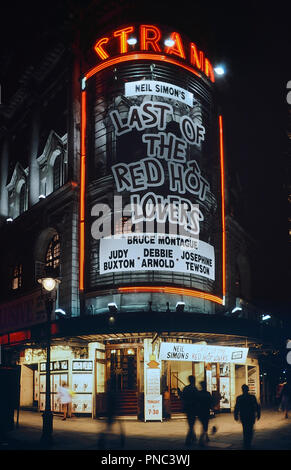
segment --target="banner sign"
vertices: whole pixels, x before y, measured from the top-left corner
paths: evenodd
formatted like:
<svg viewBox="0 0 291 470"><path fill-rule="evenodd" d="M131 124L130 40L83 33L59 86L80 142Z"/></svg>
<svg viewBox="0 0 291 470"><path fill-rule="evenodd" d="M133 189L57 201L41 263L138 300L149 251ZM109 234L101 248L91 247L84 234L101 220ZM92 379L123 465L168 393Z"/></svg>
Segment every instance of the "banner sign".
<svg viewBox="0 0 291 470"><path fill-rule="evenodd" d="M193 344L173 343L161 343L159 360L182 361L199 362L214 363L212 362L225 363L245 364L246 362L248 352L248 348L218 346Z"/></svg>
<svg viewBox="0 0 291 470"><path fill-rule="evenodd" d="M138 95L150 95L161 96L167 98L173 98L193 108L193 93L190 92L178 86L159 81L148 80L144 81L139 80L125 83L125 96L128 97Z"/></svg>
<svg viewBox="0 0 291 470"><path fill-rule="evenodd" d="M172 235L164 235L151 233L139 235L127 234L114 238L104 238L100 240L100 274L119 272L142 271L150 270L157 271L164 270L176 272L197 274L206 278L215 280L215 266L214 247L200 240L191 239Z"/></svg>

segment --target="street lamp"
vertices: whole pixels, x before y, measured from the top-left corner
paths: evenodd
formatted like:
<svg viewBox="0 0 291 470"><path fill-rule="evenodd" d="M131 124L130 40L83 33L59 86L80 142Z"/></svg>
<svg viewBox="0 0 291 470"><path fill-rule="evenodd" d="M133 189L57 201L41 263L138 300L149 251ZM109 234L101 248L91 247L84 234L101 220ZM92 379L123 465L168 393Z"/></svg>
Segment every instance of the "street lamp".
<svg viewBox="0 0 291 470"><path fill-rule="evenodd" d="M46 384L45 405L45 409L43 415L43 427L41 440L48 445L52 445L53 421L53 414L51 409L50 364L51 342L51 316L53 311L54 303L56 299L56 295L57 287L60 281L55 275L55 271L48 272L48 269L45 276L37 281L42 285L42 292L45 302L46 312L47 316L46 321Z"/></svg>

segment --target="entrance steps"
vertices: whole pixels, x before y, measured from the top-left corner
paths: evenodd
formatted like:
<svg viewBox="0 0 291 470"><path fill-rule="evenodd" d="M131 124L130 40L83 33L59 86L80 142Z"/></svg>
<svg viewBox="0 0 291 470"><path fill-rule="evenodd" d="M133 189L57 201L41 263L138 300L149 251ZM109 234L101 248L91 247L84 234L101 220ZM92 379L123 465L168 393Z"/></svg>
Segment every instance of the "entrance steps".
<svg viewBox="0 0 291 470"><path fill-rule="evenodd" d="M138 395L136 391L126 390L122 390L124 391L119 391L116 396L116 413L118 416L133 415L137 415L138 411Z"/></svg>
<svg viewBox="0 0 291 470"><path fill-rule="evenodd" d="M183 405L182 401L177 395L173 394L171 394L171 413L182 413L183 411Z"/></svg>

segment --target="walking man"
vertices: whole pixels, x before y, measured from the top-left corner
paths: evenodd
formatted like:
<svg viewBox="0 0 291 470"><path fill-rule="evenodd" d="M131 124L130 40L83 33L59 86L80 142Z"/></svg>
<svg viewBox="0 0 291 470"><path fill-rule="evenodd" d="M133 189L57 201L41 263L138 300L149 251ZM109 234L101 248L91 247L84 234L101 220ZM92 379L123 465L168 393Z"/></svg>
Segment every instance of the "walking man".
<svg viewBox="0 0 291 470"><path fill-rule="evenodd" d="M208 431L208 425L210 417L210 409L213 408L213 399L211 394L207 390L206 381L200 382L201 389L198 393L199 403L198 414L198 418L202 426L202 433L199 440L199 445L203 447L205 443L209 442Z"/></svg>
<svg viewBox="0 0 291 470"><path fill-rule="evenodd" d="M258 421L260 418L260 407L254 395L249 394L249 388L246 384L242 385L242 390L243 394L237 397L236 403L234 411L234 417L237 422L240 419L243 429L244 449L250 449L253 436L253 428L257 417Z"/></svg>
<svg viewBox="0 0 291 470"><path fill-rule="evenodd" d="M187 417L188 425L189 429L186 437L185 446L189 446L196 440L196 436L194 428L198 409L198 391L195 385L195 377L191 375L188 377L189 385L185 386L183 390L180 395L183 402L183 406Z"/></svg>

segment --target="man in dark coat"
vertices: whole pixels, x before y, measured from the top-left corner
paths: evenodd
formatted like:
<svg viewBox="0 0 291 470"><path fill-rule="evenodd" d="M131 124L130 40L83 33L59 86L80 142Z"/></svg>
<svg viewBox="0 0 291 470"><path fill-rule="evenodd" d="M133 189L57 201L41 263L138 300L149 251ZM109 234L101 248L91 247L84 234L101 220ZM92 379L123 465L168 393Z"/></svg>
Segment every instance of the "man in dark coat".
<svg viewBox="0 0 291 470"><path fill-rule="evenodd" d="M196 439L196 435L194 429L196 418L198 411L198 391L195 385L195 377L190 375L188 379L189 381L189 385L185 386L180 396L183 402L184 410L186 414L189 428L186 438L185 445L188 446L192 444Z"/></svg>
<svg viewBox="0 0 291 470"><path fill-rule="evenodd" d="M249 394L249 387L245 383L242 387L243 394L237 397L236 403L234 411L234 417L237 422L240 419L243 429L244 449L250 449L253 436L253 429L256 419L260 420L260 407L254 395Z"/></svg>
<svg viewBox="0 0 291 470"><path fill-rule="evenodd" d="M211 394L207 390L206 381L200 382L201 389L198 393L199 404L198 413L198 418L201 423L203 430L199 440L199 445L203 446L205 443L209 442L208 431L208 425L210 417L210 411L213 407L213 399Z"/></svg>

